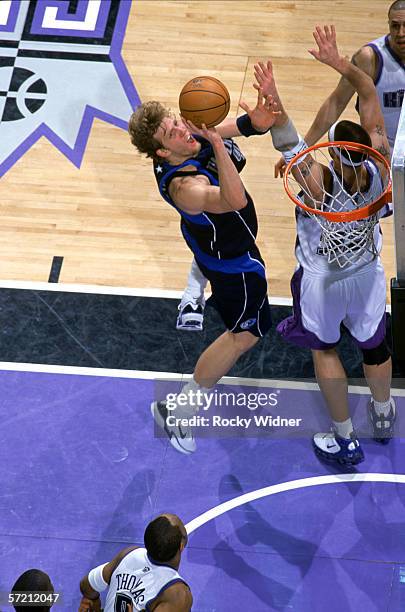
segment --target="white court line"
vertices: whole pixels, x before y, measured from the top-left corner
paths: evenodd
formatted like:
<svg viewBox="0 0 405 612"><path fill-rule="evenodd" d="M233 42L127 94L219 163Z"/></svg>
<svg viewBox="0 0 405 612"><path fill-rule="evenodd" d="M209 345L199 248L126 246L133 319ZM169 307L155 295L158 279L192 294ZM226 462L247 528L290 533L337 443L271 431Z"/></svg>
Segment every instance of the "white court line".
<svg viewBox="0 0 405 612"><path fill-rule="evenodd" d="M108 286L67 283L55 283L27 281L16 281L0 280L0 288L19 289L26 290L57 291L64 292L109 295L117 295L158 298L181 299L183 295L183 291L179 290L167 290L156 288L131 288L119 286ZM271 306L292 306L292 297L274 297L270 296L268 301ZM386 311L391 313L391 304L386 304ZM210 296L210 292L205 292L206 299Z"/></svg>
<svg viewBox="0 0 405 612"><path fill-rule="evenodd" d="M350 473L352 474L342 474L321 476L295 480L273 485L249 492L227 501L203 513L185 525L188 534L192 533L196 530L210 521L227 512L233 509L258 499L280 493L314 486L352 482L384 482L405 484L405 474L366 473L358 474Z"/></svg>
<svg viewBox="0 0 405 612"><path fill-rule="evenodd" d="M5 362L0 362L0 371L30 372L36 373L86 376L103 377L154 380L158 381L173 380L191 380L192 374L179 373L156 371L146 371L119 369L98 368L29 363ZM319 392L319 387L315 382L297 381L274 379L259 379L231 377L223 377L218 386L226 386L224 385L255 387L261 388L292 389L308 391L314 390ZM349 393L354 394L369 394L368 387L349 385ZM391 388L392 396L405 397L405 389L401 389Z"/></svg>
<svg viewBox="0 0 405 612"><path fill-rule="evenodd" d="M183 290L167 290L156 288L133 288L118 286L109 286L66 283L56 283L25 281L16 281L0 280L0 288L61 292L94 294L105 295L117 295L158 298L181 299L183 295ZM292 306L292 297L269 297L269 304L277 306ZM206 291L205 294L207 300L211 293Z"/></svg>
<svg viewBox="0 0 405 612"><path fill-rule="evenodd" d="M107 286L86 284L37 282L29 281L16 281L0 280L0 288L49 291L57 292L80 293L106 295L117 295L158 298L181 299L183 295L183 290L167 290L156 288L133 288L118 286ZM269 296L269 304L273 306L292 306L292 297ZM391 304L386 304L386 311L391 313ZM212 294L206 291L205 294L206 300Z"/></svg>

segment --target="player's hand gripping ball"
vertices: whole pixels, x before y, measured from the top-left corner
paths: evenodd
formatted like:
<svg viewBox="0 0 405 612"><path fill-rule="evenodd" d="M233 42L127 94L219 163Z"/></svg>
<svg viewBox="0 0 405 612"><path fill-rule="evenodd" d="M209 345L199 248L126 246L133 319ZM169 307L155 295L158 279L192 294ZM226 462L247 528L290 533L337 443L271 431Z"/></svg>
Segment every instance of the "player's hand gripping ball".
<svg viewBox="0 0 405 612"><path fill-rule="evenodd" d="M224 84L216 78L208 76L200 76L192 79L186 83L181 91L179 98L179 107L181 115L186 119L192 122L195 126L200 127L204 124L209 128L217 125L223 121L229 112L230 106L230 96L228 91Z"/></svg>

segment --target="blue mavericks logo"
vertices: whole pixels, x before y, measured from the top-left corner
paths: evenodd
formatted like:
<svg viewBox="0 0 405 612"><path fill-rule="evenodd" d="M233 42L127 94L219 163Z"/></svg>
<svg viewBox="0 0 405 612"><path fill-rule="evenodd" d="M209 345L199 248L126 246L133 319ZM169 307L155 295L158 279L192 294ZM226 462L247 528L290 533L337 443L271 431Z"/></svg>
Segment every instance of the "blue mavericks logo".
<svg viewBox="0 0 405 612"><path fill-rule="evenodd" d="M252 318L250 319L249 319L240 324L241 329L247 329L251 327L255 324L257 319L256 318Z"/></svg>

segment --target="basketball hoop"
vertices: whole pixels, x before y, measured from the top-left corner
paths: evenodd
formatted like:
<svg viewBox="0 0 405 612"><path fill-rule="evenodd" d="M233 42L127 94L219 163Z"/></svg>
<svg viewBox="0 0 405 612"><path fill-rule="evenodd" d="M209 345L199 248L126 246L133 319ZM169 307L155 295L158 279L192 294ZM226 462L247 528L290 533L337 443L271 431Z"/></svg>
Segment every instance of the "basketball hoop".
<svg viewBox="0 0 405 612"><path fill-rule="evenodd" d="M342 268L351 263L357 262L368 254L378 255L374 239L374 231L380 217L379 213L384 206L392 201L390 165L383 155L374 149L362 144L343 141L334 141L314 145L302 151L289 162L284 172L283 183L287 194L293 202L309 216L317 221L321 228L321 251L328 259L328 263L336 263ZM370 192L361 191L361 179L362 167L367 168L370 175L377 164L386 168L386 177L381 177L381 185ZM334 178L332 186L329 192L325 185L323 171L319 172L319 166L314 173L314 165L305 160L309 153L316 163L330 168ZM344 169L351 168L353 181L349 191L342 178ZM339 161L331 162L330 149L337 155ZM296 171L297 177L293 177L293 166L298 166Z"/></svg>

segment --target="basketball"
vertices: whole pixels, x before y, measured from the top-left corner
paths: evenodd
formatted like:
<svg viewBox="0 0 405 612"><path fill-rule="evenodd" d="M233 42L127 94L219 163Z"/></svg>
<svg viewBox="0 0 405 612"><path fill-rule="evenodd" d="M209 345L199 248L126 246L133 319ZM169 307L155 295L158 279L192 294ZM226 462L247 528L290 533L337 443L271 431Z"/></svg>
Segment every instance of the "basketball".
<svg viewBox="0 0 405 612"><path fill-rule="evenodd" d="M216 78L208 76L200 76L192 79L186 83L181 91L179 98L179 106L181 114L185 119L189 120L198 127L201 127L203 123L208 127L212 127L221 123L228 113L230 108L230 96L228 91L224 84Z"/></svg>

